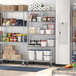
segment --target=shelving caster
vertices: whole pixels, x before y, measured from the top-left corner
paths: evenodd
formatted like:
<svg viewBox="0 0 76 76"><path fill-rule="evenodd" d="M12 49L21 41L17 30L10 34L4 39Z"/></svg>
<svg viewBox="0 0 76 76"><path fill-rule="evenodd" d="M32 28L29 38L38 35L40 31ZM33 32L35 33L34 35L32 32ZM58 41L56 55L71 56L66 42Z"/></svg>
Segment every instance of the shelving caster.
<svg viewBox="0 0 76 76"><path fill-rule="evenodd" d="M25 61L23 61L22 64L23 66L25 63Z"/></svg>

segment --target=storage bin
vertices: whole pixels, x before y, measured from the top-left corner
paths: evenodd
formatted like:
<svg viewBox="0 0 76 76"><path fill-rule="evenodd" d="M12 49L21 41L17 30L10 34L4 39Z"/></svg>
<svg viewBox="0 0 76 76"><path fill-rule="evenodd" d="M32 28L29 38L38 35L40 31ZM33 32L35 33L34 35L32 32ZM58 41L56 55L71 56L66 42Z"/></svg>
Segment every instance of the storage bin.
<svg viewBox="0 0 76 76"><path fill-rule="evenodd" d="M46 34L51 34L51 29L46 29Z"/></svg>
<svg viewBox="0 0 76 76"><path fill-rule="evenodd" d="M41 61L43 60L43 51L38 50L37 52L36 50L36 60Z"/></svg>
<svg viewBox="0 0 76 76"><path fill-rule="evenodd" d="M28 5L18 5L18 11L27 11L28 9Z"/></svg>
<svg viewBox="0 0 76 76"><path fill-rule="evenodd" d="M48 29L55 29L55 25L53 24L48 24Z"/></svg>
<svg viewBox="0 0 76 76"><path fill-rule="evenodd" d="M55 46L55 40L52 40L51 39L47 40L48 42L48 46Z"/></svg>
<svg viewBox="0 0 76 76"><path fill-rule="evenodd" d="M52 32L49 34L53 35L55 32L55 31L54 29L49 30Z"/></svg>
<svg viewBox="0 0 76 76"><path fill-rule="evenodd" d="M28 51L29 59L30 60L32 61L35 60L35 51Z"/></svg>
<svg viewBox="0 0 76 76"><path fill-rule="evenodd" d="M16 5L2 5L2 11L17 11L18 10L18 6Z"/></svg>
<svg viewBox="0 0 76 76"><path fill-rule="evenodd" d="M41 17L37 17L37 22L41 22Z"/></svg>
<svg viewBox="0 0 76 76"><path fill-rule="evenodd" d="M52 60L52 56L44 56L44 61L51 61Z"/></svg>
<svg viewBox="0 0 76 76"><path fill-rule="evenodd" d="M45 34L45 30L44 29L40 29L40 34Z"/></svg>
<svg viewBox="0 0 76 76"><path fill-rule="evenodd" d="M44 47L48 46L47 45L47 40L42 40L41 42L41 46Z"/></svg>
<svg viewBox="0 0 76 76"><path fill-rule="evenodd" d="M44 53L44 55L52 55L52 51L50 50L45 50Z"/></svg>

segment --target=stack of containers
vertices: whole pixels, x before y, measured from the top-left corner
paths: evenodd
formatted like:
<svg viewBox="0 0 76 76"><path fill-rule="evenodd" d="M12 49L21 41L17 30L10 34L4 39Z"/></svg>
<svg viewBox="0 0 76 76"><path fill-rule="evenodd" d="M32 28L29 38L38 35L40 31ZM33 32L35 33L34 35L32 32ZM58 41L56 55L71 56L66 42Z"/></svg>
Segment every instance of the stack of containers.
<svg viewBox="0 0 76 76"><path fill-rule="evenodd" d="M44 61L48 61L52 60L52 51L46 49L44 52Z"/></svg>
<svg viewBox="0 0 76 76"><path fill-rule="evenodd" d="M19 52L16 50L15 51L15 46L5 46L3 57L3 59L7 59L18 60L23 59L23 55L17 53Z"/></svg>

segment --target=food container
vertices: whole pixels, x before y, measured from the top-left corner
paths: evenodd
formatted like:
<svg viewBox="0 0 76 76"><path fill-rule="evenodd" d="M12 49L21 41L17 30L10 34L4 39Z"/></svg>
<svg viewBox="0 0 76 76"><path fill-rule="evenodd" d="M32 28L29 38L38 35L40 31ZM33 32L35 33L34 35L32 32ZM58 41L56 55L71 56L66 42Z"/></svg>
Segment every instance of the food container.
<svg viewBox="0 0 76 76"><path fill-rule="evenodd" d="M34 50L30 50L29 52L28 50L29 60L35 60L35 51Z"/></svg>
<svg viewBox="0 0 76 76"><path fill-rule="evenodd" d="M21 42L22 40L22 38L23 34L18 34L18 42Z"/></svg>
<svg viewBox="0 0 76 76"><path fill-rule="evenodd" d="M3 33L3 37L7 37L7 33Z"/></svg>
<svg viewBox="0 0 76 76"><path fill-rule="evenodd" d="M36 60L41 61L43 60L43 51L39 50L37 50L36 53Z"/></svg>
<svg viewBox="0 0 76 76"><path fill-rule="evenodd" d="M47 21L47 17L43 17L43 22L46 22Z"/></svg>
<svg viewBox="0 0 76 76"><path fill-rule="evenodd" d="M37 22L41 22L41 17L37 17Z"/></svg>
<svg viewBox="0 0 76 76"><path fill-rule="evenodd" d="M45 30L44 29L40 29L40 34L45 34Z"/></svg>
<svg viewBox="0 0 76 76"><path fill-rule="evenodd" d="M55 46L55 40L52 40L51 39L47 40L48 42L48 46Z"/></svg>
<svg viewBox="0 0 76 76"><path fill-rule="evenodd" d="M46 50L48 49L44 50L44 56L45 56L48 55L46 56L52 55L52 51L50 50Z"/></svg>
<svg viewBox="0 0 76 76"><path fill-rule="evenodd" d="M54 29L51 29L51 34L53 35L55 31Z"/></svg>
<svg viewBox="0 0 76 76"><path fill-rule="evenodd" d="M47 17L47 21L50 22L51 21L51 17Z"/></svg>
<svg viewBox="0 0 76 76"><path fill-rule="evenodd" d="M5 38L7 37L3 37L3 42L5 42Z"/></svg>
<svg viewBox="0 0 76 76"><path fill-rule="evenodd" d="M23 34L22 38L22 42L27 42L27 34Z"/></svg>
<svg viewBox="0 0 76 76"><path fill-rule="evenodd" d="M44 61L48 61L52 60L52 56L44 56Z"/></svg>
<svg viewBox="0 0 76 76"><path fill-rule="evenodd" d="M32 21L32 15L30 13L29 17L29 21Z"/></svg>
<svg viewBox="0 0 76 76"><path fill-rule="evenodd" d="M8 33L8 37L11 37L12 35L12 33Z"/></svg>
<svg viewBox="0 0 76 76"><path fill-rule="evenodd" d="M48 46L47 45L47 40L42 40L41 42L41 46L44 47Z"/></svg>
<svg viewBox="0 0 76 76"><path fill-rule="evenodd" d="M8 38L7 36L5 39L6 42L9 42L10 40L9 36Z"/></svg>
<svg viewBox="0 0 76 76"><path fill-rule="evenodd" d="M10 42L14 42L14 37L10 37Z"/></svg>
<svg viewBox="0 0 76 76"><path fill-rule="evenodd" d="M46 29L49 27L47 25L43 25L43 28Z"/></svg>
<svg viewBox="0 0 76 76"><path fill-rule="evenodd" d="M36 30L35 32L35 27L30 27L29 30L30 35L31 34L35 34Z"/></svg>
<svg viewBox="0 0 76 76"><path fill-rule="evenodd" d="M74 37L76 37L76 30L74 30Z"/></svg>
<svg viewBox="0 0 76 76"><path fill-rule="evenodd" d="M18 38L16 37L14 37L14 42L18 42Z"/></svg>
<svg viewBox="0 0 76 76"><path fill-rule="evenodd" d="M48 24L48 29L55 29L55 25L53 24Z"/></svg>
<svg viewBox="0 0 76 76"><path fill-rule="evenodd" d="M12 37L17 37L19 35L16 33L12 33Z"/></svg>
<svg viewBox="0 0 76 76"><path fill-rule="evenodd" d="M46 29L46 34L51 34L51 29Z"/></svg>

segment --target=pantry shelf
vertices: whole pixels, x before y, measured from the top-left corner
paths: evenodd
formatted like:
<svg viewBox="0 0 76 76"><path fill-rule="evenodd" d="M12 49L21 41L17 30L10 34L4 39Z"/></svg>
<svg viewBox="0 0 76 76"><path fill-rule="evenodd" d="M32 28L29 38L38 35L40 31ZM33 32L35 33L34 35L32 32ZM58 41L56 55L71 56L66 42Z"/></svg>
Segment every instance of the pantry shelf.
<svg viewBox="0 0 76 76"><path fill-rule="evenodd" d="M29 28L28 33L28 50L31 49L32 49L32 51L28 51L29 60L31 63L31 57L33 57L32 63L33 62L50 62L48 63L52 64L54 60L52 59L54 59L54 55L53 54L55 50L55 15L55 11L53 10L49 10L51 11L30 11L28 17L29 18L28 21L28 30ZM46 53L45 52L46 55L44 56L43 57L44 52L43 54L43 49ZM49 56L45 56L47 55L48 51L49 52ZM52 13L50 16L50 12L53 12L54 12L54 13ZM50 58L51 53L52 55ZM36 59L37 57L37 61Z"/></svg>

